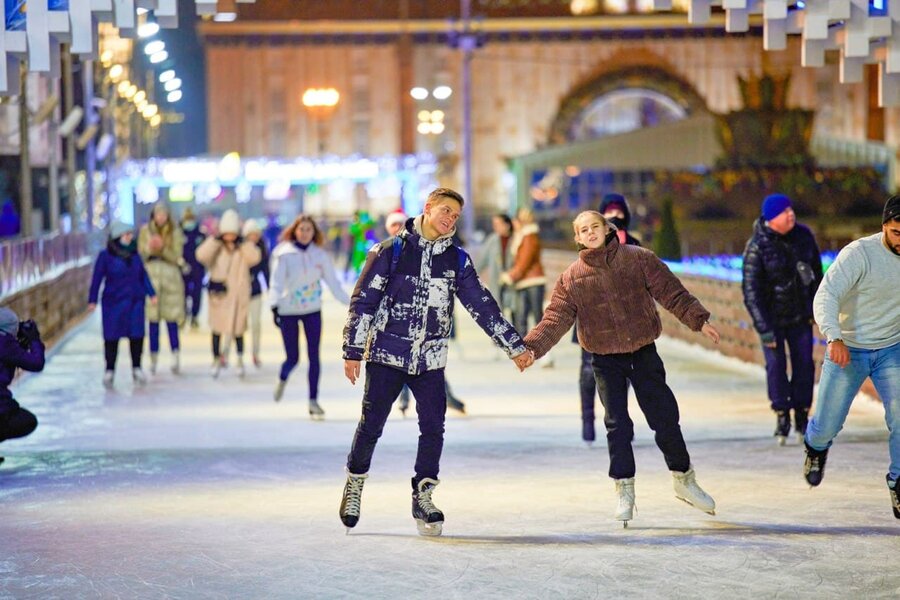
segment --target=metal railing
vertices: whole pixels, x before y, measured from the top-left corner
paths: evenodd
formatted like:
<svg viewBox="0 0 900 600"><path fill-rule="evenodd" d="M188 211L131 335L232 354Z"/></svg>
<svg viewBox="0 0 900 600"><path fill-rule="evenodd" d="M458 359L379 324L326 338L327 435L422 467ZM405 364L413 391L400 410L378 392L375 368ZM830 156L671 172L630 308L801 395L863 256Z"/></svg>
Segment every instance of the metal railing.
<svg viewBox="0 0 900 600"><path fill-rule="evenodd" d="M88 264L91 260L89 237L86 233L78 232L65 234L54 234L33 238L18 239L0 242L0 299L41 282L58 276L72 267Z"/></svg>

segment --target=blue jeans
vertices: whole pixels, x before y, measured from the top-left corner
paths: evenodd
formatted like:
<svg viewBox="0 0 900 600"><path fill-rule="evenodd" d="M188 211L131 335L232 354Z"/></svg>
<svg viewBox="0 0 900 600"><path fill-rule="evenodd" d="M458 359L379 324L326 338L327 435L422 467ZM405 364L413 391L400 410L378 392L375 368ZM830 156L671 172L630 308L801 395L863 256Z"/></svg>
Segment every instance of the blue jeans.
<svg viewBox="0 0 900 600"><path fill-rule="evenodd" d="M781 412L791 409L809 409L812 403L815 369L813 358L813 343L812 326L807 324L775 329L776 348L762 347L765 359L769 399L773 410ZM791 369L791 377L789 382L787 375L787 359L784 346L786 342L789 350Z"/></svg>
<svg viewBox="0 0 900 600"><path fill-rule="evenodd" d="M850 348L850 363L842 369L826 356L820 381L815 414L808 426L805 438L807 445L817 450L827 449L843 426L852 402L866 378L870 377L885 407L885 417L889 432L889 448L891 460L889 473L892 479L900 478L900 343L887 348L878 350Z"/></svg>

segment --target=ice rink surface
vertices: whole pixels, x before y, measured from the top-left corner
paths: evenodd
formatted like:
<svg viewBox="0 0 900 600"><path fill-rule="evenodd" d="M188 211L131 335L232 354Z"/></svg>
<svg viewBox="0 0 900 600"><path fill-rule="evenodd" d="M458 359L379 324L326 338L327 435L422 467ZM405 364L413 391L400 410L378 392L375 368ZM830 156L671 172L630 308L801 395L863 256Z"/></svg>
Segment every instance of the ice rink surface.
<svg viewBox="0 0 900 600"><path fill-rule="evenodd" d="M900 523L892 516L884 478L888 463L887 434L881 404L860 396L830 455L824 484L811 490L801 476L802 446L793 438L787 447L776 447L762 368L738 363L684 343L663 339L657 342L681 408L682 424L699 482L718 502L717 514L711 517L676 500L665 464L634 401L637 514L628 530L611 518L615 504L601 419L598 443L590 449L581 441L578 390L579 351L567 336L556 348L553 368L536 367L521 375L458 308L459 343L451 351L448 378L469 414L448 416L441 481L433 498L446 515L443 538L420 538L410 514L410 486L417 436L415 417L395 410L378 447L364 492L360 524L347 536L338 518L344 463L360 410L361 388L343 379L339 337L346 309L329 299L324 308L323 370L320 398L327 420L313 423L306 414L306 357L294 373L281 404L271 400L282 351L277 331L264 314L263 367L240 380L232 368L212 380L208 330L183 331L183 375L173 375L164 349L159 372L144 389L131 386L126 343L121 346L115 391L103 390L99 315L92 316L57 348L43 373L25 378L13 389L19 401L38 415L41 425L31 437L0 444L7 461L0 468L0 598L899 598Z"/></svg>

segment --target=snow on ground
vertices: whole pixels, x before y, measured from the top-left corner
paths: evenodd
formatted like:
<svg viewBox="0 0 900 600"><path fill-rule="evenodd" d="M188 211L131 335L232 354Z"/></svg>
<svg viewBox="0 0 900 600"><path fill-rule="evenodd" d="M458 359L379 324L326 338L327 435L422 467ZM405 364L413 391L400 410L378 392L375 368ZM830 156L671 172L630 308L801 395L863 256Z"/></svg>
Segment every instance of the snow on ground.
<svg viewBox="0 0 900 600"><path fill-rule="evenodd" d="M365 490L360 524L347 536L337 514L344 479L343 466L359 413L362 390L343 379L339 343L345 308L332 301L326 302L321 403L327 413L325 422L311 422L306 413L306 361L304 357L281 404L271 400L282 351L277 333L265 314L263 368L239 381L232 368L215 381L211 378L208 331L184 331L184 375L170 374L168 352L161 354L160 371L146 388L132 388L125 343L121 349L115 391L103 391L99 314L89 319L55 352L44 373L21 380L15 394L42 422L35 435L0 445L7 461L0 469L0 598L495 598L759 598L896 598L900 593L900 577L890 561L900 548L900 524L892 517L884 482L888 458L882 407L866 398L859 398L831 454L824 484L812 491L801 478L802 446L776 447L761 368L738 364L691 345L663 338L658 344L682 411L682 423L700 483L718 500L717 516L708 516L674 499L671 478L635 403L638 513L629 530L611 519L615 503L604 441L589 449L581 442L577 382L579 353L567 337L554 352L555 366L518 373L510 361L500 358L468 316L459 319L460 344L452 347L448 377L469 415L449 414L440 485L434 498L447 517L442 538L420 538L410 515L410 486L417 434L415 419L394 412L378 448Z"/></svg>

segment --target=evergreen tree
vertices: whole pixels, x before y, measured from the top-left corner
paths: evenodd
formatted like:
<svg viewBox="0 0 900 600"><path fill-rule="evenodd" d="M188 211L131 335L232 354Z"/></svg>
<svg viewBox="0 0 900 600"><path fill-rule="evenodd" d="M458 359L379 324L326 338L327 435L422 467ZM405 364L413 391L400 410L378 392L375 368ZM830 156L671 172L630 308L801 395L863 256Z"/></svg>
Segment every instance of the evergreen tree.
<svg viewBox="0 0 900 600"><path fill-rule="evenodd" d="M662 206L662 214L660 226L654 239L654 250L658 257L665 260L679 261L682 259L680 238L677 229L674 214L673 201L671 197L665 197Z"/></svg>

